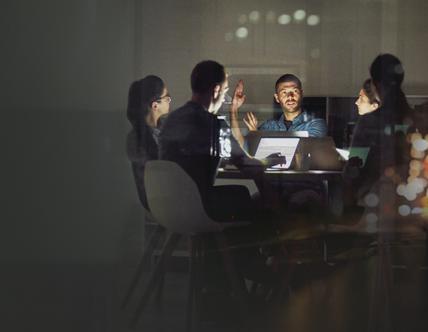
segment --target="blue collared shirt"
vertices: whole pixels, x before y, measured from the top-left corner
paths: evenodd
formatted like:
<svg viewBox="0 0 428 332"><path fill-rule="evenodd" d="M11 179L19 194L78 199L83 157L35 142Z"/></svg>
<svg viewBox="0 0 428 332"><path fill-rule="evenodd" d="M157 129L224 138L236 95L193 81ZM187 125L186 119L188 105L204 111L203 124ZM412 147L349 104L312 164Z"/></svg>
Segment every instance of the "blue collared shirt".
<svg viewBox="0 0 428 332"><path fill-rule="evenodd" d="M284 114L277 120L268 120L261 124L258 129L266 131L307 131L310 137L323 137L327 135L327 127L326 123L324 119L316 118L310 115L305 111L304 111L296 117L292 122L291 126L288 130L284 122Z"/></svg>

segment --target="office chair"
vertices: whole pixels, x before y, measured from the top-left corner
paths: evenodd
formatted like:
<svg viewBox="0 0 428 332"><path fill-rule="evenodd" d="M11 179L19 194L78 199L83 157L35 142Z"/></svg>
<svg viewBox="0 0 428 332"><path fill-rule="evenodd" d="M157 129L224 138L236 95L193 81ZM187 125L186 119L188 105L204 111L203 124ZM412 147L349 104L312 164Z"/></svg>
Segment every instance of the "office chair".
<svg viewBox="0 0 428 332"><path fill-rule="evenodd" d="M230 253L230 247L222 231L228 228L245 226L249 224L245 222L235 222L219 223L212 220L206 213L197 186L187 173L177 164L171 161L156 160L146 163L145 177L146 191L149 207L154 217L168 232L168 236L165 242L159 259L143 291L143 295L130 325L135 326L141 313L144 309L165 270L165 265L176 247L180 238L186 236L190 238L190 269L189 288L186 319L186 326L189 331L193 328L193 315L201 286L200 281L200 275L202 271L202 262L204 255L204 240L207 235L213 236L216 240L217 250L222 253L224 265L227 270L234 292L241 302L239 308L245 310L247 293L245 285L237 270Z"/></svg>
<svg viewBox="0 0 428 332"><path fill-rule="evenodd" d="M121 308L124 309L127 305L140 279L143 272L150 270L151 259L154 254L155 250L165 233L165 228L159 224L148 210L143 207L144 211L145 223L145 234L149 228L153 228L148 239L143 251L143 255L137 267L137 269L131 282L126 292L121 304ZM159 296L162 289L162 285L160 285L158 294Z"/></svg>

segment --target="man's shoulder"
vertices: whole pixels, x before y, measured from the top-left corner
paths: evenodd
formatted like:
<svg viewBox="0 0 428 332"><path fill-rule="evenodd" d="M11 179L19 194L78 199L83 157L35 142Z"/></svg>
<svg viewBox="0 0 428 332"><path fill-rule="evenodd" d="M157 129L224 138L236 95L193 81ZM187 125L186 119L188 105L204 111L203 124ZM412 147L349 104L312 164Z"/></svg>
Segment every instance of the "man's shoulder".
<svg viewBox="0 0 428 332"><path fill-rule="evenodd" d="M207 112L203 106L197 103L190 101L189 102L171 112L172 116L177 117L189 115L199 115L200 117L204 117L209 118L213 116L214 115L208 112Z"/></svg>
<svg viewBox="0 0 428 332"><path fill-rule="evenodd" d="M302 114L303 118L303 122L306 123L317 123L324 124L326 123L325 119L316 116L312 113L310 113L306 111L303 111Z"/></svg>
<svg viewBox="0 0 428 332"><path fill-rule="evenodd" d="M188 102L186 103L180 107L172 111L170 115L174 116L178 116L194 112L199 110L199 105L191 102Z"/></svg>
<svg viewBox="0 0 428 332"><path fill-rule="evenodd" d="M302 114L303 116L303 120L301 124L302 128L303 129L308 131L310 137L323 137L327 135L327 125L325 120L321 118L318 118L313 115L308 113L306 111Z"/></svg>
<svg viewBox="0 0 428 332"><path fill-rule="evenodd" d="M200 110L198 109L197 105L192 104L189 102L170 112L165 120L164 126L163 127L171 125L173 123L184 121L187 122L189 118L195 117L194 116L194 115L199 113Z"/></svg>

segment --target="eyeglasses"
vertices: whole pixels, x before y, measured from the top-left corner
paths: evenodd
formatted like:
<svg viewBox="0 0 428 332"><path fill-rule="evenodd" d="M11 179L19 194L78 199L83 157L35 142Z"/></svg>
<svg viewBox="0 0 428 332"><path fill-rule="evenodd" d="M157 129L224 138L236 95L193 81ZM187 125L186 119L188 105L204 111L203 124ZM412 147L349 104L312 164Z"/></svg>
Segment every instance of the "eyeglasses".
<svg viewBox="0 0 428 332"><path fill-rule="evenodd" d="M163 98L164 99L165 99L166 102L169 103L173 100L172 99L170 95L168 94L166 95L161 97L156 100L157 102L161 102Z"/></svg>

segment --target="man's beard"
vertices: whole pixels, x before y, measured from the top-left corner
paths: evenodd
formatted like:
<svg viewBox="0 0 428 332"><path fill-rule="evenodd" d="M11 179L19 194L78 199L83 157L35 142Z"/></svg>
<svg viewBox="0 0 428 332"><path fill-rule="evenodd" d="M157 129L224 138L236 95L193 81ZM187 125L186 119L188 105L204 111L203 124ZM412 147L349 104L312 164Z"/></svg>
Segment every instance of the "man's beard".
<svg viewBox="0 0 428 332"><path fill-rule="evenodd" d="M286 107L285 106L285 110L289 113L293 113L297 112L301 110L301 103L296 103L296 106L292 108Z"/></svg>

